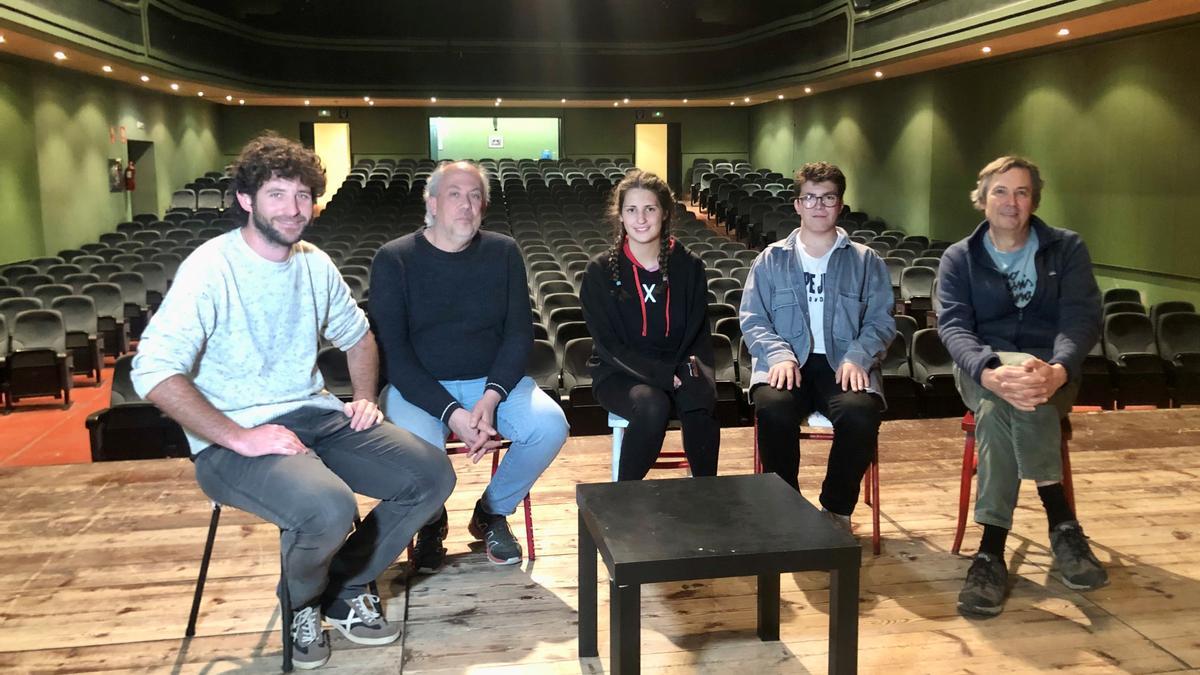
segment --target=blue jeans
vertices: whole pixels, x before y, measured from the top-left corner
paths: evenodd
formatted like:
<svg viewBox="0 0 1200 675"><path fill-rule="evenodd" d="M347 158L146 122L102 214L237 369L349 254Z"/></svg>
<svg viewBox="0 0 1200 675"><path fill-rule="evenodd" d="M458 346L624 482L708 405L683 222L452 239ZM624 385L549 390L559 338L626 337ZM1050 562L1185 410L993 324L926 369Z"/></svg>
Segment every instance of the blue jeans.
<svg viewBox="0 0 1200 675"><path fill-rule="evenodd" d="M387 422L363 431L354 431L342 411L305 407L270 421L291 430L311 451L303 454L248 457L214 444L194 456L196 478L203 491L213 500L254 514L282 528L281 552L286 561L288 586L293 609L357 595L402 553L420 526L437 513L454 488L456 477L444 451ZM381 500L356 529L352 526L357 507L355 492Z"/></svg>
<svg viewBox="0 0 1200 675"><path fill-rule="evenodd" d="M530 377L523 377L506 399L496 407L495 426L500 435L511 441L511 447L505 452L496 473L482 496L483 510L496 515L510 516L540 476L554 460L568 436L569 428L561 407L539 388ZM388 385L384 392L382 407L388 419L401 428L436 446L444 446L449 430L440 420L407 401L394 386ZM439 382L469 412L485 393L486 378Z"/></svg>

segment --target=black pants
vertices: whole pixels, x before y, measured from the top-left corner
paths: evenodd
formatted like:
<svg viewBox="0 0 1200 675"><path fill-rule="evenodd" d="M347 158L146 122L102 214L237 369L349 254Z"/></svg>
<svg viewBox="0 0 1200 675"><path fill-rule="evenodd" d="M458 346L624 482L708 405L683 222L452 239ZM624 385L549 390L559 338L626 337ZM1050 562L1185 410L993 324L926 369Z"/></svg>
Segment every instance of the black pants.
<svg viewBox="0 0 1200 675"><path fill-rule="evenodd" d="M877 444L880 419L880 401L874 394L842 390L825 355L813 354L802 367L800 386L791 390L778 390L768 385L756 385L751 394L755 406L758 429L757 440L764 471L776 473L799 492L798 477L800 463L799 430L801 422L815 410L833 422L834 436L820 498L822 506L833 513L848 515L852 513L858 499L861 480L873 457Z"/></svg>
<svg viewBox="0 0 1200 675"><path fill-rule="evenodd" d="M673 393L646 384L627 375L614 374L594 386L594 396L605 409L626 419L629 423L622 442L618 473L618 481L643 479L659 455L674 405ZM719 425L712 412L705 410L693 410L676 414L682 426L683 448L694 476L714 476L717 472L720 437Z"/></svg>

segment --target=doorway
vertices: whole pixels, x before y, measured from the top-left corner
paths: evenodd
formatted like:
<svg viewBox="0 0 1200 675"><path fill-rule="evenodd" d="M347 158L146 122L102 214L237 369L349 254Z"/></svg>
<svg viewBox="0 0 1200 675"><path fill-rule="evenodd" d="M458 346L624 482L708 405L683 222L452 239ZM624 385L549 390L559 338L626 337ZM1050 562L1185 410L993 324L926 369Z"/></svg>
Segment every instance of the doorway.
<svg viewBox="0 0 1200 675"><path fill-rule="evenodd" d="M642 170L652 172L665 179L677 196L680 194L680 164L681 160L680 145L680 128L678 123L659 123L655 124L635 124L635 165Z"/></svg>
<svg viewBox="0 0 1200 675"><path fill-rule="evenodd" d="M141 213L151 213L161 216L158 197L156 174L154 146L153 142L129 140L127 144L127 161L134 164L136 171L136 189L126 192L130 210L129 217Z"/></svg>
<svg viewBox="0 0 1200 675"><path fill-rule="evenodd" d="M350 123L314 123L312 127L313 149L320 159L326 171L327 187L325 194L318 199L317 206L322 209L333 196L337 189L349 174L351 166Z"/></svg>

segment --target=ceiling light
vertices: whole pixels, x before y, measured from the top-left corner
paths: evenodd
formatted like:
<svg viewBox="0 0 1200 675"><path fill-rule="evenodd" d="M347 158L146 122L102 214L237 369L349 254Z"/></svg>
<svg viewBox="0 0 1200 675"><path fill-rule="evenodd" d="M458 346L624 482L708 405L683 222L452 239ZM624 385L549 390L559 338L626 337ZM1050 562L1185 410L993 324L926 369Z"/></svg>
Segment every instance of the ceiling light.
<svg viewBox="0 0 1200 675"><path fill-rule="evenodd" d="M4 36L2 35L0 35L0 44L2 44L6 42L6 40Z"/></svg>
<svg viewBox="0 0 1200 675"><path fill-rule="evenodd" d="M567 99L566 98L562 98L561 100L560 98L560 103L566 103L567 101Z"/></svg>
<svg viewBox="0 0 1200 675"><path fill-rule="evenodd" d="M630 101L630 99L628 98L624 98L622 102L627 105Z"/></svg>
<svg viewBox="0 0 1200 675"><path fill-rule="evenodd" d="M61 51L55 51L53 57L57 60L62 61L67 59L67 55Z"/></svg>
<svg viewBox="0 0 1200 675"><path fill-rule="evenodd" d="M777 95L777 97L778 100L782 100L784 99L784 95L782 94Z"/></svg>
<svg viewBox="0 0 1200 675"><path fill-rule="evenodd" d="M881 78L885 75L881 72L883 71L875 71L873 75L877 78Z"/></svg>
<svg viewBox="0 0 1200 675"><path fill-rule="evenodd" d="M661 118L663 114L661 111L655 111L654 113L654 117L659 118Z"/></svg>
<svg viewBox="0 0 1200 675"><path fill-rule="evenodd" d="M614 107L618 107L619 106L619 102L615 101L614 100L613 105Z"/></svg>
<svg viewBox="0 0 1200 675"><path fill-rule="evenodd" d="M813 93L811 92L813 91L811 87L806 87L808 86L804 87L804 93L809 94Z"/></svg>
<svg viewBox="0 0 1200 675"><path fill-rule="evenodd" d="M102 66L102 71L106 73L111 73L113 72L113 68L109 65L106 65Z"/></svg>
<svg viewBox="0 0 1200 675"><path fill-rule="evenodd" d="M689 102L689 99L685 98L681 100L683 101L682 102L686 104L687 103Z"/></svg>
<svg viewBox="0 0 1200 675"><path fill-rule="evenodd" d="M438 101L437 97L435 96L431 97L430 98L430 102L435 103Z"/></svg>
<svg viewBox="0 0 1200 675"><path fill-rule="evenodd" d="M729 104L731 106L733 106L737 103L734 101L730 101Z"/></svg>
<svg viewBox="0 0 1200 675"><path fill-rule="evenodd" d="M496 100L494 103L495 108L496 107L499 107L501 103L501 101L500 100Z"/></svg>
<svg viewBox="0 0 1200 675"><path fill-rule="evenodd" d="M139 77L140 81L145 82L143 83L148 82L150 81L150 77L148 75L144 75L144 74Z"/></svg>
<svg viewBox="0 0 1200 675"><path fill-rule="evenodd" d="M984 54L989 54L992 52L992 48L989 46L985 46L981 48L981 52Z"/></svg>
<svg viewBox="0 0 1200 675"><path fill-rule="evenodd" d="M307 106L311 105L311 101L307 99L305 100L304 101L304 105Z"/></svg>
<svg viewBox="0 0 1200 675"><path fill-rule="evenodd" d="M743 101L746 103L748 103L751 101L750 97L744 97Z"/></svg>
<svg viewBox="0 0 1200 675"><path fill-rule="evenodd" d="M239 105L243 105L245 104L245 100L243 99L238 99L238 101Z"/></svg>
<svg viewBox="0 0 1200 675"><path fill-rule="evenodd" d="M175 83L170 83L170 88L174 91L178 91L180 87L179 84Z"/></svg>
<svg viewBox="0 0 1200 675"><path fill-rule="evenodd" d="M1065 27L1057 30L1057 35L1060 37L1064 37L1070 35L1070 30Z"/></svg>
<svg viewBox="0 0 1200 675"><path fill-rule="evenodd" d="M503 98L498 97L495 99L495 103L497 104L502 103Z"/></svg>
<svg viewBox="0 0 1200 675"><path fill-rule="evenodd" d="M205 92L202 91L198 91L197 94L198 97L204 97L205 93Z"/></svg>
<svg viewBox="0 0 1200 675"><path fill-rule="evenodd" d="M373 106L375 105L375 101L373 100L371 100L367 102L369 106Z"/></svg>
<svg viewBox="0 0 1200 675"><path fill-rule="evenodd" d="M233 99L232 95L227 95L226 94L225 99L227 102L231 102Z"/></svg>
<svg viewBox="0 0 1200 675"><path fill-rule="evenodd" d="M363 96L363 101L366 102L370 102L371 98L370 96Z"/></svg>

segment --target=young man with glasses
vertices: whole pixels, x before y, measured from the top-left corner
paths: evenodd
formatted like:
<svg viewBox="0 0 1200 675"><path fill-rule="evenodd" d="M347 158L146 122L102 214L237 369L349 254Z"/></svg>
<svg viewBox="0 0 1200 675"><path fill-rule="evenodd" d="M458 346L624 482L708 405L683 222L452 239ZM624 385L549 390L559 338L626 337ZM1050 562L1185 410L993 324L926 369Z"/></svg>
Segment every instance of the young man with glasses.
<svg viewBox="0 0 1200 675"><path fill-rule="evenodd" d="M798 488L800 422L816 411L832 421L835 435L820 496L821 506L836 523L849 530L849 519L857 501L861 480L874 455L883 401L880 364L896 331L890 312L894 298L886 265L871 248L850 241L845 231L837 226L847 179L838 167L824 162L804 164L795 174L795 207L802 224L783 240L772 244L755 260L745 286L740 312L741 329L752 358L751 396L755 405L759 447L764 469L778 474L794 488Z"/></svg>

